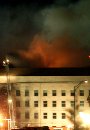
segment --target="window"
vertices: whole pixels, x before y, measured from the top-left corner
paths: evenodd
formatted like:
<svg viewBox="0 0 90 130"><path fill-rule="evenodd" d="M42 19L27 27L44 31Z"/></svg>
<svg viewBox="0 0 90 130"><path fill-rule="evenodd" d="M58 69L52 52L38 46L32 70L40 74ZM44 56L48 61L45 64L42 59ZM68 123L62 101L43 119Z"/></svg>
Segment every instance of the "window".
<svg viewBox="0 0 90 130"><path fill-rule="evenodd" d="M47 90L43 90L43 96L47 96Z"/></svg>
<svg viewBox="0 0 90 130"><path fill-rule="evenodd" d="M16 112L16 118L19 119L21 118L21 113L20 112Z"/></svg>
<svg viewBox="0 0 90 130"><path fill-rule="evenodd" d="M66 91L65 90L61 90L61 94L62 96L66 96Z"/></svg>
<svg viewBox="0 0 90 130"><path fill-rule="evenodd" d="M34 113L34 119L38 119L38 113Z"/></svg>
<svg viewBox="0 0 90 130"><path fill-rule="evenodd" d="M52 101L52 107L56 107L56 101Z"/></svg>
<svg viewBox="0 0 90 130"><path fill-rule="evenodd" d="M16 90L16 96L20 96L20 90Z"/></svg>
<svg viewBox="0 0 90 130"><path fill-rule="evenodd" d="M29 90L25 90L25 96L29 96Z"/></svg>
<svg viewBox="0 0 90 130"><path fill-rule="evenodd" d="M66 118L66 114L64 113L62 113L62 119L65 119Z"/></svg>
<svg viewBox="0 0 90 130"><path fill-rule="evenodd" d="M43 113L43 119L47 119L47 113Z"/></svg>
<svg viewBox="0 0 90 130"><path fill-rule="evenodd" d="M34 107L38 107L38 101L34 101Z"/></svg>
<svg viewBox="0 0 90 130"><path fill-rule="evenodd" d="M16 107L20 107L20 101L16 101Z"/></svg>
<svg viewBox="0 0 90 130"><path fill-rule="evenodd" d="M43 101L43 107L47 107L47 101Z"/></svg>
<svg viewBox="0 0 90 130"><path fill-rule="evenodd" d="M74 96L74 90L71 90L71 96Z"/></svg>
<svg viewBox="0 0 90 130"><path fill-rule="evenodd" d="M71 103L71 107L74 107L74 101L69 102Z"/></svg>
<svg viewBox="0 0 90 130"><path fill-rule="evenodd" d="M80 96L84 96L84 90L80 90Z"/></svg>
<svg viewBox="0 0 90 130"><path fill-rule="evenodd" d="M34 96L38 96L38 90L34 90Z"/></svg>
<svg viewBox="0 0 90 130"><path fill-rule="evenodd" d="M52 90L52 96L56 96L56 90Z"/></svg>
<svg viewBox="0 0 90 130"><path fill-rule="evenodd" d="M29 107L29 100L26 100L25 103L25 107Z"/></svg>
<svg viewBox="0 0 90 130"><path fill-rule="evenodd" d="M89 91L89 97L90 95L90 89Z"/></svg>
<svg viewBox="0 0 90 130"><path fill-rule="evenodd" d="M61 101L62 105L62 107L66 107L66 102L65 101Z"/></svg>
<svg viewBox="0 0 90 130"><path fill-rule="evenodd" d="M25 119L29 119L29 112L27 112L29 111L25 112Z"/></svg>
<svg viewBox="0 0 90 130"><path fill-rule="evenodd" d="M84 101L80 101L80 107L84 107Z"/></svg>
<svg viewBox="0 0 90 130"><path fill-rule="evenodd" d="M53 113L53 119L56 119L57 118L56 113Z"/></svg>

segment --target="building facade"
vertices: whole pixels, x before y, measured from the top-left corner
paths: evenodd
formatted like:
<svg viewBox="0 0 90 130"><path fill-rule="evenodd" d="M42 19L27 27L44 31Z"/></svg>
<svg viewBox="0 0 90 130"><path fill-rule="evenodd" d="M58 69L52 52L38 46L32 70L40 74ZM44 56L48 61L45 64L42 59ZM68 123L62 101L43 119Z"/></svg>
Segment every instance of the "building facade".
<svg viewBox="0 0 90 130"><path fill-rule="evenodd" d="M77 113L75 109L74 103L75 101L75 105L79 104L79 108L78 113L76 117L76 121L78 118L80 121L80 113L87 113L89 116L90 112L90 108L89 104L87 100L88 94L90 97L90 76L15 76L17 77L14 76L10 77L10 82L12 91L13 111L13 117L15 121L15 125L19 127L26 127L24 126L34 127L39 126L37 127L46 126L52 127L52 126L56 127L60 127L64 126L69 127L73 126L73 125L68 118L68 117L72 116L68 111L68 109L72 109L75 113ZM2 76L1 78L1 84L2 84L8 81L5 80L2 80ZM77 89L74 96L74 86L78 87L77 88ZM81 81L85 81L86 80L89 82L87 83Z"/></svg>

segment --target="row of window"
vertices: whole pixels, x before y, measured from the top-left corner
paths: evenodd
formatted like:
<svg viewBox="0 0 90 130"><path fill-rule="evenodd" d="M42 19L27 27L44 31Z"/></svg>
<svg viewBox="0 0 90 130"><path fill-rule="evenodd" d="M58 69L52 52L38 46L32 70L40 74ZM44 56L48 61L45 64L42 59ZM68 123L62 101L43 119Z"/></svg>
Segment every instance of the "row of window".
<svg viewBox="0 0 90 130"><path fill-rule="evenodd" d="M39 96L39 90L34 90L34 96ZM43 96L48 96L48 90L43 90ZM57 90L52 90L52 96L57 96ZM61 96L66 96L66 90L61 90ZM79 94L80 96L84 96L84 90L79 90ZM20 90L16 90L16 96L21 96L21 94ZM25 90L25 96L29 96L30 95L29 90ZM70 90L70 95L73 96L74 96L74 90ZM89 93L90 95L90 91L89 89Z"/></svg>
<svg viewBox="0 0 90 130"><path fill-rule="evenodd" d="M30 103L29 100L26 100L25 103L25 107L30 107ZM18 99L16 102L16 107L21 107L21 103ZM34 101L34 107L39 107L39 101ZM43 107L48 107L48 101L43 101ZM52 101L52 107L57 107L57 101ZM61 101L61 107L66 107L66 101ZM84 101L80 101L80 106L84 107ZM74 101L70 101L71 107L75 106L74 105Z"/></svg>
<svg viewBox="0 0 90 130"><path fill-rule="evenodd" d="M27 110L27 112L25 112L25 119L30 119L30 114ZM19 112L16 113L16 118L19 119L21 118L21 113ZM48 119L48 113L43 113L43 119ZM57 119L57 113L52 113L52 119ZM38 119L39 118L39 114L38 113L34 113L34 119ZM62 119L66 119L66 113L61 113L61 117Z"/></svg>

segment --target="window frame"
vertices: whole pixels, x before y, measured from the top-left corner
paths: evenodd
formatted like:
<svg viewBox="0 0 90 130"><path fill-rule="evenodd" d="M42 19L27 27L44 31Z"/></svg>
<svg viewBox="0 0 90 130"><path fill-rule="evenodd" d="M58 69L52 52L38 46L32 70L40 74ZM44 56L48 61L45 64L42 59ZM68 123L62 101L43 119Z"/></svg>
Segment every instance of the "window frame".
<svg viewBox="0 0 90 130"><path fill-rule="evenodd" d="M27 89L25 89L25 96L29 96L29 90Z"/></svg>
<svg viewBox="0 0 90 130"><path fill-rule="evenodd" d="M43 101L43 107L48 107L48 102L47 101Z"/></svg>
<svg viewBox="0 0 90 130"><path fill-rule="evenodd" d="M43 119L47 119L48 118L47 115L48 117L47 113L43 113Z"/></svg>
<svg viewBox="0 0 90 130"><path fill-rule="evenodd" d="M57 107L57 102L56 101L52 101L52 107Z"/></svg>
<svg viewBox="0 0 90 130"><path fill-rule="evenodd" d="M66 90L61 90L61 96L66 96Z"/></svg>
<svg viewBox="0 0 90 130"><path fill-rule="evenodd" d="M25 107L30 107L30 105L29 100L25 100Z"/></svg>
<svg viewBox="0 0 90 130"><path fill-rule="evenodd" d="M39 94L38 90L34 90L34 96L39 96Z"/></svg>
<svg viewBox="0 0 90 130"><path fill-rule="evenodd" d="M52 90L52 96L57 96L57 91L56 90Z"/></svg>
<svg viewBox="0 0 90 130"><path fill-rule="evenodd" d="M38 107L38 101L34 101L34 107Z"/></svg>
<svg viewBox="0 0 90 130"><path fill-rule="evenodd" d="M16 96L21 96L21 92L18 88L16 91Z"/></svg>

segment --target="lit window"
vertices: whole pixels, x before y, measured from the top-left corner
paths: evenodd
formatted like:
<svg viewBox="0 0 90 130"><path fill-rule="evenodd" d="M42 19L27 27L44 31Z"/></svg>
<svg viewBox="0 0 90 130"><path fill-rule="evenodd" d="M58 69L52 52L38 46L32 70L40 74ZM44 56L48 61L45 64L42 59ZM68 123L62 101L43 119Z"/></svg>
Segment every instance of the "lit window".
<svg viewBox="0 0 90 130"><path fill-rule="evenodd" d="M47 119L47 113L43 113L43 119Z"/></svg>
<svg viewBox="0 0 90 130"><path fill-rule="evenodd" d="M62 119L65 119L66 118L66 114L64 113L62 113Z"/></svg>
<svg viewBox="0 0 90 130"><path fill-rule="evenodd" d="M20 101L16 101L16 107L20 107Z"/></svg>
<svg viewBox="0 0 90 130"><path fill-rule="evenodd" d="M25 107L29 107L29 100L26 100L25 103Z"/></svg>
<svg viewBox="0 0 90 130"><path fill-rule="evenodd" d="M52 90L52 96L56 96L56 90Z"/></svg>
<svg viewBox="0 0 90 130"><path fill-rule="evenodd" d="M47 107L47 101L43 101L43 107Z"/></svg>
<svg viewBox="0 0 90 130"><path fill-rule="evenodd" d="M66 107L66 102L65 101L61 101L62 105L62 107Z"/></svg>
<svg viewBox="0 0 90 130"><path fill-rule="evenodd" d="M34 96L38 96L38 90L34 90Z"/></svg>
<svg viewBox="0 0 90 130"><path fill-rule="evenodd" d="M34 101L34 107L38 107L38 101Z"/></svg>
<svg viewBox="0 0 90 130"><path fill-rule="evenodd" d="M71 96L74 96L74 90L71 90Z"/></svg>
<svg viewBox="0 0 90 130"><path fill-rule="evenodd" d="M66 96L66 91L65 90L61 90L61 94L62 96Z"/></svg>
<svg viewBox="0 0 90 130"><path fill-rule="evenodd" d="M84 90L80 90L80 96L84 96Z"/></svg>
<svg viewBox="0 0 90 130"><path fill-rule="evenodd" d="M38 113L34 113L34 119L38 119Z"/></svg>
<svg viewBox="0 0 90 130"><path fill-rule="evenodd" d="M43 96L47 96L47 90L43 90Z"/></svg>
<svg viewBox="0 0 90 130"><path fill-rule="evenodd" d="M56 101L52 101L52 107L56 107Z"/></svg>
<svg viewBox="0 0 90 130"><path fill-rule="evenodd" d="M71 103L71 107L74 107L74 101L69 102Z"/></svg>
<svg viewBox="0 0 90 130"><path fill-rule="evenodd" d="M20 90L16 90L16 96L20 96Z"/></svg>
<svg viewBox="0 0 90 130"><path fill-rule="evenodd" d="M53 113L53 119L56 119L57 117L56 113Z"/></svg>
<svg viewBox="0 0 90 130"><path fill-rule="evenodd" d="M27 112L29 111L25 112L25 119L29 119L29 112Z"/></svg>
<svg viewBox="0 0 90 130"><path fill-rule="evenodd" d="M25 90L25 96L29 96L29 90Z"/></svg>
<svg viewBox="0 0 90 130"><path fill-rule="evenodd" d="M80 107L84 107L84 101L80 101Z"/></svg>

